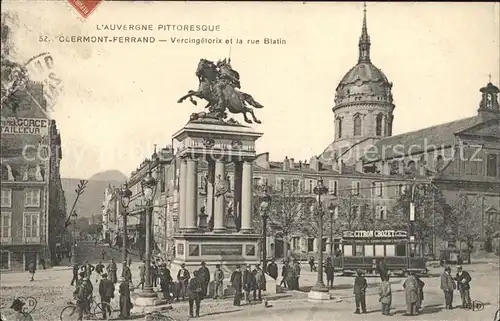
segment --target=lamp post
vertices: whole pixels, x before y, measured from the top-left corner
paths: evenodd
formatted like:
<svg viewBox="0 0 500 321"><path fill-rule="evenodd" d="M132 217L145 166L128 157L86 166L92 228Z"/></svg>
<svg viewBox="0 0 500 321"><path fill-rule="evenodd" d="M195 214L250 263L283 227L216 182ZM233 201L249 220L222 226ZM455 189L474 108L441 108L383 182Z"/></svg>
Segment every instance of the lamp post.
<svg viewBox="0 0 500 321"><path fill-rule="evenodd" d="M132 195L132 193L128 188L128 184L126 181L124 185L119 192L120 198L120 202L123 208L122 216L123 241L122 240L123 252L123 262L126 262L128 253L127 252L128 245L127 224L128 207L130 202L130 199Z"/></svg>
<svg viewBox="0 0 500 321"><path fill-rule="evenodd" d="M330 258L332 265L333 263L333 254L334 250L333 233L333 218L335 210L335 206L331 202L330 205L328 207L329 212L330 216Z"/></svg>
<svg viewBox="0 0 500 321"><path fill-rule="evenodd" d="M270 204L272 199L268 192L268 187L266 184L264 187L264 193L261 200L260 209L260 213L262 220L262 262L263 266L262 268L265 273L267 273L267 222L269 215Z"/></svg>
<svg viewBox="0 0 500 321"><path fill-rule="evenodd" d="M73 219L73 228L72 253L72 263L73 265L77 263L76 256L76 221L77 215L76 211L72 211L74 212L70 215Z"/></svg>
<svg viewBox="0 0 500 321"><path fill-rule="evenodd" d="M323 281L323 218L324 212L322 206L321 196L326 194L328 192L328 188L323 184L323 179L320 177L317 182L316 188L314 187L313 191L317 196L317 212L319 220L318 225L319 233L319 245L317 277L317 282L312 288L308 295L310 299L323 300L329 300L330 298L329 289L325 285Z"/></svg>
<svg viewBox="0 0 500 321"><path fill-rule="evenodd" d="M145 298L149 298L154 300L157 296L156 292L154 292L150 276L151 252L151 235L152 223L153 201L156 190L157 180L152 176L151 167L150 163L146 177L141 181L143 195L146 202L146 224L145 265L145 273L146 277L144 289L140 294L140 297Z"/></svg>

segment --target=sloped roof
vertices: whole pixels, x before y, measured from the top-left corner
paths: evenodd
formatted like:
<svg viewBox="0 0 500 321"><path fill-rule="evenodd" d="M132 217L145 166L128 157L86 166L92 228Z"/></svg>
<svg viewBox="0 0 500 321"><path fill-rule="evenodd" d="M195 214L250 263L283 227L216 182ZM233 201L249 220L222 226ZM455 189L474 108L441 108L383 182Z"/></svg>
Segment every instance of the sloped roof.
<svg viewBox="0 0 500 321"><path fill-rule="evenodd" d="M479 117L475 116L430 127L385 138L376 142L373 149L368 152L371 160L377 159L388 159L405 155L419 153L434 147L439 149L446 146L455 145L455 134L466 129L483 122Z"/></svg>

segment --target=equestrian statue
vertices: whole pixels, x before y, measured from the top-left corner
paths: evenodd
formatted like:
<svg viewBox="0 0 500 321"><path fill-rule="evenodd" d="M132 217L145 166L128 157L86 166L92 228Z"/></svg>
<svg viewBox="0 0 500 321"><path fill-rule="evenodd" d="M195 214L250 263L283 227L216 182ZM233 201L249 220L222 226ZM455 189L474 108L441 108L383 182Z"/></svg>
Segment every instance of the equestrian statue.
<svg viewBox="0 0 500 321"><path fill-rule="evenodd" d="M239 90L241 88L239 73L231 68L230 59L219 60L217 63L204 59L200 59L196 72L199 82L199 87L197 91L191 90L177 101L181 103L188 98L195 106L198 103L192 97L197 97L208 102L204 109L208 109L208 113L204 112L191 114L191 120L203 118L210 118L224 121L227 117L227 111L233 114L242 113L246 123L252 123L252 120L247 117L247 112L251 115L254 122L260 124L261 122L255 115L253 109L247 106L247 103L255 108L263 108L263 105L254 100L251 95Z"/></svg>

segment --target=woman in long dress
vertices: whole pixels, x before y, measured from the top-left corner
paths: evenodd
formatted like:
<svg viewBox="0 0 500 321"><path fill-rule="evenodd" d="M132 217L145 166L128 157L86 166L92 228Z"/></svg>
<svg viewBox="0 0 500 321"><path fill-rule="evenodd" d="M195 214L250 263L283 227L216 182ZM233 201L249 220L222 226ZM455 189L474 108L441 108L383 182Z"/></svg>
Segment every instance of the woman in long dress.
<svg viewBox="0 0 500 321"><path fill-rule="evenodd" d="M130 292L129 283L124 280L126 279L122 277L120 280L119 295L120 293L120 317L122 318L126 318L130 317L130 311L133 307L130 296Z"/></svg>

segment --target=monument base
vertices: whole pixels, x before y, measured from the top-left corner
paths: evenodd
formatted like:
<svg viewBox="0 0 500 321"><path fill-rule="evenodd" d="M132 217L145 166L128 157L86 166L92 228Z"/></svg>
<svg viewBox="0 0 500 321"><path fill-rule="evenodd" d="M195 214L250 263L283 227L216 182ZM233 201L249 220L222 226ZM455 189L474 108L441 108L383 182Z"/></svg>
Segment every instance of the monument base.
<svg viewBox="0 0 500 321"><path fill-rule="evenodd" d="M204 261L212 276L217 264L220 264L226 278L230 276L235 269L236 265L240 265L243 271L245 265L249 264L254 265L259 263L259 252L258 243L260 239L260 235L256 234L230 233L220 233L209 232L205 233L187 233L174 236L176 251L176 255L170 267L171 274L175 278L182 264L185 264L185 268L191 273L200 268L202 260Z"/></svg>

